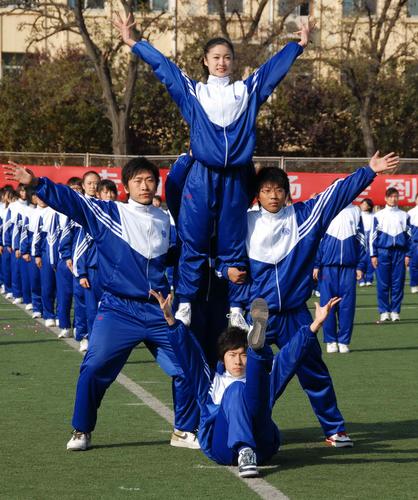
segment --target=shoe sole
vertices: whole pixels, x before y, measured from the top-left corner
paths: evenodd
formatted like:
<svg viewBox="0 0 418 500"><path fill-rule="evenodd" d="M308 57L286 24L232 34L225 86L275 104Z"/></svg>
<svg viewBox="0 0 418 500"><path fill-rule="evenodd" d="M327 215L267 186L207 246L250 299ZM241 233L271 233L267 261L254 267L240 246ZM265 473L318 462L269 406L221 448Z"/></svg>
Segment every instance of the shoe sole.
<svg viewBox="0 0 418 500"><path fill-rule="evenodd" d="M325 441L326 445L330 447L343 448L350 448L354 446L354 444L352 441L346 442L339 442L331 441L326 439Z"/></svg>
<svg viewBox="0 0 418 500"><path fill-rule="evenodd" d="M198 442L194 443L187 442L185 441L171 440L170 442L170 446L182 448L195 449L200 449L200 446Z"/></svg>
<svg viewBox="0 0 418 500"><path fill-rule="evenodd" d="M247 471L243 471L239 472L239 477L246 478L252 478L259 477L259 472L256 470L249 470Z"/></svg>
<svg viewBox="0 0 418 500"><path fill-rule="evenodd" d="M261 298L257 298L252 302L250 312L253 322L252 327L248 335L248 345L254 350L260 349L264 346L265 340L265 334L269 315L268 306L265 300Z"/></svg>

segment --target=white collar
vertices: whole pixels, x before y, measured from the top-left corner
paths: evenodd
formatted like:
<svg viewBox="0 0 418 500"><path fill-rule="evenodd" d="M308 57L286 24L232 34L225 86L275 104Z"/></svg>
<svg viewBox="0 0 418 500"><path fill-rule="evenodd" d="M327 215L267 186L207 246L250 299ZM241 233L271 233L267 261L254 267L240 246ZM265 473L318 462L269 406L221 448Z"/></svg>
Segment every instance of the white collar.
<svg viewBox="0 0 418 500"><path fill-rule="evenodd" d="M229 371L225 370L223 374L224 377L229 379L240 380L245 380L246 378L246 374L243 375L239 377L233 376Z"/></svg>
<svg viewBox="0 0 418 500"><path fill-rule="evenodd" d="M274 213L267 210L263 207L260 204L260 211L263 217L266 217L274 219L277 218L281 217L283 213L283 208L284 210L285 206L281 207L279 211Z"/></svg>
<svg viewBox="0 0 418 500"><path fill-rule="evenodd" d="M211 75L209 75L207 82L207 84L226 87L227 86L230 84L230 77L228 76L223 77L219 77Z"/></svg>
<svg viewBox="0 0 418 500"><path fill-rule="evenodd" d="M390 211L396 211L400 208L397 206L392 206L394 207L387 205L386 204L385 208Z"/></svg>
<svg viewBox="0 0 418 500"><path fill-rule="evenodd" d="M153 207L152 203L148 204L142 204L130 198L128 200L128 205L132 208L138 210L138 209L143 210L149 210L151 206L152 207Z"/></svg>

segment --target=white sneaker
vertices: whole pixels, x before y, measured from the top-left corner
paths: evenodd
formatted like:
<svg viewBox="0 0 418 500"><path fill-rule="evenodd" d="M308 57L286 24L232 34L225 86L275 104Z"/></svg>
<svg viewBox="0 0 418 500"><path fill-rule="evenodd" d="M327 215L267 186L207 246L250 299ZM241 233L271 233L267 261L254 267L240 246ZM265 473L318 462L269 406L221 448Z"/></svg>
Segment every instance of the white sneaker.
<svg viewBox="0 0 418 500"><path fill-rule="evenodd" d="M380 314L380 322L388 321L392 318L391 317L389 312L385 312Z"/></svg>
<svg viewBox="0 0 418 500"><path fill-rule="evenodd" d="M331 436L328 436L325 441L328 446L332 446L337 448L352 447L353 447L354 443L353 442L348 435L344 432L340 432L335 434Z"/></svg>
<svg viewBox="0 0 418 500"><path fill-rule="evenodd" d="M190 326L191 320L191 304L189 303L180 303L177 311L175 314L175 319L176 319L182 322L186 326Z"/></svg>
<svg viewBox="0 0 418 500"><path fill-rule="evenodd" d="M338 344L338 349L340 353L349 353L350 351L349 346L345 344L339 343Z"/></svg>
<svg viewBox="0 0 418 500"><path fill-rule="evenodd" d="M366 281L366 286L368 287L372 286L372 282L368 281L367 283Z"/></svg>
<svg viewBox="0 0 418 500"><path fill-rule="evenodd" d="M198 441L197 434L193 432L188 432L175 429L174 430L171 436L170 445L174 447L188 448L191 449L200 449L200 445Z"/></svg>
<svg viewBox="0 0 418 500"><path fill-rule="evenodd" d="M365 287L366 285L366 283L364 282L360 282L359 285L359 287Z"/></svg>
<svg viewBox="0 0 418 500"><path fill-rule="evenodd" d="M418 286L412 286L411 289L411 293L413 294L417 294L418 292ZM2 293L4 293L3 291Z"/></svg>
<svg viewBox="0 0 418 500"><path fill-rule="evenodd" d="M337 353L338 351L338 346L337 342L326 343L326 349L327 353Z"/></svg>
<svg viewBox="0 0 418 500"><path fill-rule="evenodd" d="M80 342L79 347L79 352L86 352L88 349L88 340L87 338L83 338Z"/></svg>
<svg viewBox="0 0 418 500"><path fill-rule="evenodd" d="M5 294L6 292L5 287L6 286L2 285L0 287L0 292L1 294Z"/></svg>
<svg viewBox="0 0 418 500"><path fill-rule="evenodd" d="M254 477L258 477L259 473L257 469L257 461L255 452L249 447L245 447L239 451L238 460L238 464L239 476L247 478Z"/></svg>
<svg viewBox="0 0 418 500"><path fill-rule="evenodd" d="M253 322L253 324L248 334L248 346L255 350L263 348L265 343L265 335L269 313L268 306L265 300L261 298L257 298L252 302L250 312Z"/></svg>
<svg viewBox="0 0 418 500"><path fill-rule="evenodd" d="M58 338L69 338L71 337L71 333L70 329L61 329L61 331L59 335L58 334Z"/></svg>
<svg viewBox="0 0 418 500"><path fill-rule="evenodd" d="M59 321L57 318L55 321L55 326L58 327L59 327Z"/></svg>
<svg viewBox="0 0 418 500"><path fill-rule="evenodd" d="M40 312L33 312L32 315L32 319L41 318L42 316Z"/></svg>
<svg viewBox="0 0 418 500"><path fill-rule="evenodd" d="M396 312L392 312L391 311L390 316L392 322L399 321L400 321L400 314Z"/></svg>
<svg viewBox="0 0 418 500"><path fill-rule="evenodd" d="M68 442L66 448L71 451L85 451L91 447L91 433L85 433L74 430L71 438Z"/></svg>
<svg viewBox="0 0 418 500"><path fill-rule="evenodd" d="M29 311L33 310L33 306L32 303L30 303L25 306L25 310Z"/></svg>
<svg viewBox="0 0 418 500"><path fill-rule="evenodd" d="M55 327L56 323L54 319L46 319L45 322L45 326L48 327Z"/></svg>
<svg viewBox="0 0 418 500"><path fill-rule="evenodd" d="M250 329L250 327L246 321L245 320L244 316L239 312L235 312L231 311L227 316L229 319L229 326L234 327L240 328L248 333Z"/></svg>
<svg viewBox="0 0 418 500"><path fill-rule="evenodd" d="M316 297L320 297L321 296L320 291L316 290L315 291L314 293Z"/></svg>
<svg viewBox="0 0 418 500"><path fill-rule="evenodd" d="M6 293L5 298L8 299L13 299L13 294L11 292L7 292L9 293Z"/></svg>
<svg viewBox="0 0 418 500"><path fill-rule="evenodd" d="M18 305L16 304L22 304L23 302L23 298L19 297L15 298L12 302L12 304Z"/></svg>

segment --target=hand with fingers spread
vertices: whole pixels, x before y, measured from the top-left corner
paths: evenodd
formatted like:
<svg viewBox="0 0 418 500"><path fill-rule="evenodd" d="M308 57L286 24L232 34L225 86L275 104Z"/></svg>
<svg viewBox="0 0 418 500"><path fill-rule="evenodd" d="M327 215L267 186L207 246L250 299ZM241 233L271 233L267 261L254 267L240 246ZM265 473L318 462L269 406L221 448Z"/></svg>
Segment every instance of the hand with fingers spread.
<svg viewBox="0 0 418 500"><path fill-rule="evenodd" d="M316 23L315 19L311 18L310 17L307 24L303 23L301 23L299 31L294 34L299 35L301 40L298 42L301 46L305 48L308 44L309 42L310 36L315 27Z"/></svg>
<svg viewBox="0 0 418 500"><path fill-rule="evenodd" d="M118 31L121 38L124 43L131 47L137 42L133 39L131 35L132 29L136 24L133 15L130 13L126 18L121 16L119 13L115 13L113 17L113 24Z"/></svg>
<svg viewBox="0 0 418 500"><path fill-rule="evenodd" d="M157 292L151 289L149 293L156 298L159 303L161 310L163 311L164 317L170 327L175 324L175 320L174 316L172 312L172 296L170 293L165 299L161 292Z"/></svg>
<svg viewBox="0 0 418 500"><path fill-rule="evenodd" d="M389 173L393 173L393 172L399 164L399 156L397 156L392 152L381 158L378 150L370 160L369 164L372 169L376 174Z"/></svg>
<svg viewBox="0 0 418 500"><path fill-rule="evenodd" d="M30 170L26 169L22 166L12 161L8 161L9 164L3 166L5 178L9 181L15 181L25 185L34 184L36 178Z"/></svg>
<svg viewBox="0 0 418 500"><path fill-rule="evenodd" d="M326 319L330 311L335 305L341 301L341 297L334 297L329 300L329 302L323 306L321 306L316 301L315 306L315 317L313 322L310 326L311 332L317 333Z"/></svg>

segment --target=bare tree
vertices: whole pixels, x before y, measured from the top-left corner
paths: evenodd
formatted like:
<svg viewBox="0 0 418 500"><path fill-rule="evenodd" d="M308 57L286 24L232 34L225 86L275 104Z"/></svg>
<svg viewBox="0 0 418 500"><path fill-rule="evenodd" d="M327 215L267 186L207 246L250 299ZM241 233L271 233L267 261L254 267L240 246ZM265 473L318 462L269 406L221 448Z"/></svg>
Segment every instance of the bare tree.
<svg viewBox="0 0 418 500"><path fill-rule="evenodd" d="M93 65L101 85L108 116L112 127L112 145L113 153L117 155L124 155L130 153L129 128L129 121L135 87L138 75L139 59L129 54L127 64L123 64L122 42L114 35L110 17L105 27L103 25L103 17L99 21L93 17L88 15L88 9L98 6L94 0L74 0L67 4L57 0L29 0L19 5L18 11L31 14L33 17L30 23L22 23L21 28L30 27L31 32L28 42L28 49L32 46L37 45L62 33L77 35ZM120 0L116 7L124 10L125 15L132 14L136 6L142 10L136 10L135 14L141 25L141 33L135 32L136 37L148 38L154 29L162 31L168 28L164 18L165 11L153 15L147 8L147 2L128 0ZM113 4L110 4L110 16L113 10Z"/></svg>
<svg viewBox="0 0 418 500"><path fill-rule="evenodd" d="M406 29L403 19L406 15L406 7L409 0L384 0L376 6L377 2L369 0L359 0L353 3L354 8L336 27L334 31L328 27L328 32L331 39L339 38L340 42L326 49L327 55L323 60L341 73L342 80L350 90L358 105L360 122L366 155L371 156L376 149L373 127L373 112L378 94L381 79L394 71L400 71L406 60L415 56L418 44L418 32L410 33L406 36ZM328 14L331 25L330 15L335 17L335 13L330 9L323 13L326 20Z"/></svg>

